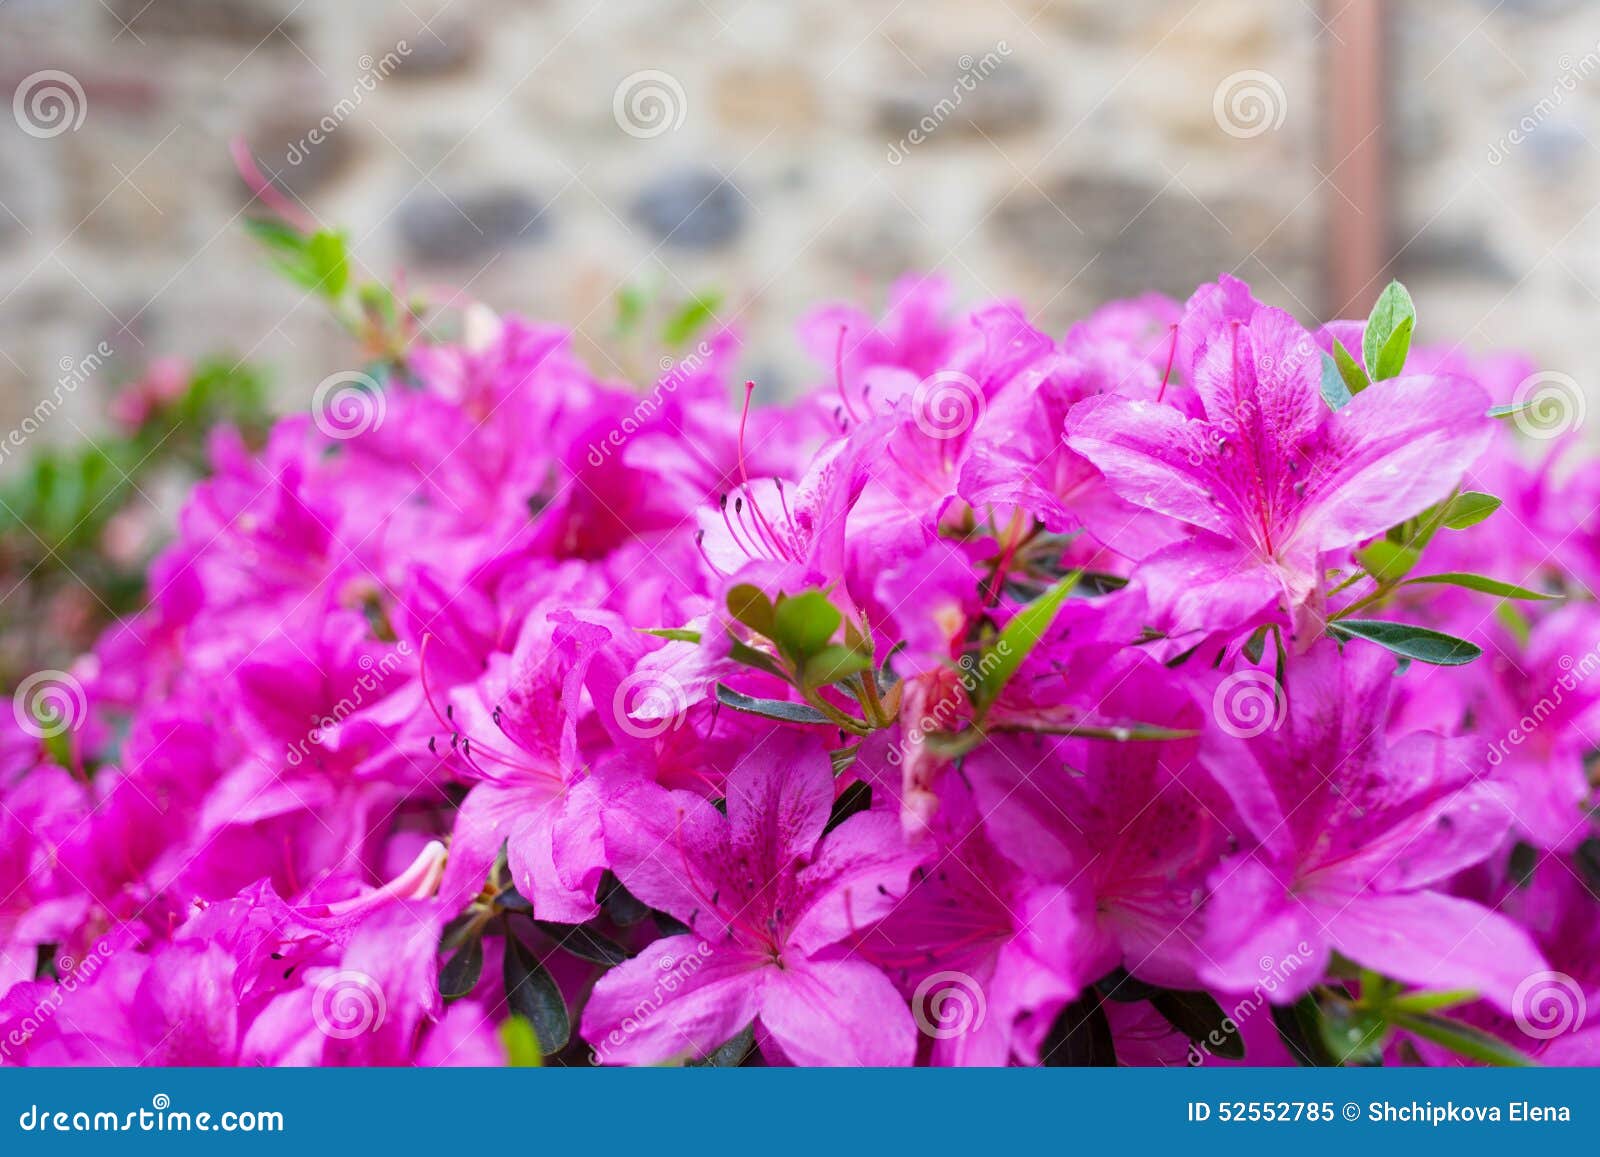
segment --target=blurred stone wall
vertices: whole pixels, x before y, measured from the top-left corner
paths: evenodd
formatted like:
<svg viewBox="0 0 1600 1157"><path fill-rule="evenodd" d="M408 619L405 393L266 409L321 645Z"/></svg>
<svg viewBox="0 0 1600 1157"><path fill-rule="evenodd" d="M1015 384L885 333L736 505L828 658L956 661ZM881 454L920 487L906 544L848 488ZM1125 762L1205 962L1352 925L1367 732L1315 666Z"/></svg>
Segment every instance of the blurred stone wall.
<svg viewBox="0 0 1600 1157"><path fill-rule="evenodd" d="M118 352L65 405L45 437L71 439L96 428L111 381L153 355L227 353L268 366L286 408L355 356L317 302L263 273L260 254L238 225L246 197L226 151L237 134L316 219L348 227L363 273L575 325L603 369L617 286L643 282L669 297L715 287L727 295L718 315L747 333L747 373L787 390L813 374L793 329L806 307L831 296L875 303L900 272L943 270L966 297L1016 296L1053 332L1103 299L1156 288L1180 295L1224 269L1251 279L1265 297L1309 317L1325 310L1324 236L1340 173L1324 154L1323 68L1338 44L1315 1L922 0L900 4L838 0L322 0L8 0L0 5L0 79L15 116L0 119L0 424L10 426L104 339ZM1563 0L1394 4L1391 115L1397 268L1418 294L1427 338L1460 337L1473 348L1517 344L1584 380L1593 368L1586 324L1599 302L1594 193L1600 11ZM50 84L64 97L66 124L35 99ZM1501 139L1536 116L1519 143Z"/></svg>

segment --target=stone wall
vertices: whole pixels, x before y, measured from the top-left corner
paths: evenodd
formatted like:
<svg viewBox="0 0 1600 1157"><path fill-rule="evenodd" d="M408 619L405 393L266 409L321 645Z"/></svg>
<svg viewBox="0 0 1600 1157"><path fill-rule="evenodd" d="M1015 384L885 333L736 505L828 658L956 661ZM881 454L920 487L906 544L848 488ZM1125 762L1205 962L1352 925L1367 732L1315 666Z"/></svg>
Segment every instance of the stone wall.
<svg viewBox="0 0 1600 1157"><path fill-rule="evenodd" d="M260 272L260 255L238 226L246 197L226 149L238 134L317 219L347 226L364 273L576 325L603 367L617 285L641 281L670 297L714 287L727 294L718 314L748 334L747 372L782 390L812 374L792 334L801 311L827 295L874 302L901 271L942 269L966 296L1015 295L1052 331L1104 298L1155 288L1181 294L1223 269L1248 277L1267 298L1311 317L1325 309L1324 232L1340 177L1324 154L1323 67L1335 41L1314 1L923 0L898 4L811 0L405 0L10 0L0 6L0 80L9 95L45 69L69 74L67 126L24 103L0 132L0 423L12 424L102 339L118 350L45 435L67 440L94 429L111 381L153 354L228 352L269 366L285 408L355 355L316 302ZM1424 310L1424 338L1459 337L1475 348L1515 343L1588 382L1594 357L1585 322L1599 303L1594 190L1600 19L1575 1L1406 3L1392 5L1395 248Z"/></svg>

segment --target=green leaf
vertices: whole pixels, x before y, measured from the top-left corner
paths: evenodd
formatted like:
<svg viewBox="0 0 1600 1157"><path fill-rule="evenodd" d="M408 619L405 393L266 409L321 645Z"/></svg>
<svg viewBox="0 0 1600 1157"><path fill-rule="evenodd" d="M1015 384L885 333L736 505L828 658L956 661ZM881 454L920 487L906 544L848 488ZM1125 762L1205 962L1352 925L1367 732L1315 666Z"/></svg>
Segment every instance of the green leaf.
<svg viewBox="0 0 1600 1157"><path fill-rule="evenodd" d="M729 657L741 664L760 670L785 682L791 682L790 678L775 658L766 652L752 647L736 639L730 639Z"/></svg>
<svg viewBox="0 0 1600 1157"><path fill-rule="evenodd" d="M1408 1013L1430 1013L1469 1003L1477 999L1478 995L1474 990L1450 990L1446 991L1421 991L1404 993L1390 998L1385 1005L1386 1011Z"/></svg>
<svg viewBox="0 0 1600 1157"><path fill-rule="evenodd" d="M1401 578L1419 561L1420 556L1417 550L1393 542L1381 537L1356 553L1367 573L1380 582L1392 582Z"/></svg>
<svg viewBox="0 0 1600 1157"><path fill-rule="evenodd" d="M1322 1014L1314 995L1308 994L1291 1006L1271 1005L1271 1015L1280 1038L1299 1064L1308 1067L1337 1067L1341 1062L1329 1051L1321 1029Z"/></svg>
<svg viewBox="0 0 1600 1157"><path fill-rule="evenodd" d="M1343 344L1335 339L1333 356L1336 368L1343 382L1352 396L1361 392L1371 383L1367 373Z"/></svg>
<svg viewBox="0 0 1600 1157"><path fill-rule="evenodd" d="M533 911L532 902L524 896L514 887L509 887L500 891L495 898L496 906L506 911L531 915Z"/></svg>
<svg viewBox="0 0 1600 1157"><path fill-rule="evenodd" d="M804 660L821 652L829 643L841 624L842 615L821 590L808 590L792 597L780 596L775 609L773 630L769 637L784 651L797 660Z"/></svg>
<svg viewBox="0 0 1600 1157"><path fill-rule="evenodd" d="M535 921L535 926L556 941L558 947L584 960L609 965L619 965L632 957L628 951L611 939L585 925L568 925L545 921Z"/></svg>
<svg viewBox="0 0 1600 1157"><path fill-rule="evenodd" d="M1368 318L1363 337L1363 359L1366 367L1375 377L1382 352L1396 330L1408 320L1414 325L1416 316L1415 308L1409 293L1399 281L1391 281L1381 293Z"/></svg>
<svg viewBox="0 0 1600 1157"><path fill-rule="evenodd" d="M1397 1027L1441 1045L1467 1058L1491 1065L1506 1067L1528 1067L1537 1064L1532 1058L1482 1030L1458 1021L1434 1015L1403 1013L1393 1017L1391 1022Z"/></svg>
<svg viewBox="0 0 1600 1157"><path fill-rule="evenodd" d="M273 265L294 284L332 299L340 296L348 285L349 273L346 243L342 234L326 229L307 235L276 221L251 219L244 226L267 250Z"/></svg>
<svg viewBox="0 0 1600 1157"><path fill-rule="evenodd" d="M733 1038L719 1047L702 1060L690 1061L685 1067L739 1067L755 1045L753 1022Z"/></svg>
<svg viewBox="0 0 1600 1157"><path fill-rule="evenodd" d="M1336 1001L1322 1010L1320 1027L1323 1044L1338 1065L1353 1062L1358 1065L1381 1064L1383 1048L1387 1040L1388 1028L1383 1018L1371 1010Z"/></svg>
<svg viewBox="0 0 1600 1157"><path fill-rule="evenodd" d="M852 816L867 810L870 806L872 793L870 785L866 781L858 780L849 785L835 800L823 834L830 832Z"/></svg>
<svg viewBox="0 0 1600 1157"><path fill-rule="evenodd" d="M1266 642L1271 628L1271 624L1263 624L1254 630L1243 645L1242 650L1248 660L1253 664L1259 664L1263 656Z"/></svg>
<svg viewBox="0 0 1600 1157"><path fill-rule="evenodd" d="M440 971L439 985L441 995L447 1002L468 995L476 985L482 972L484 953L481 937L474 936L449 959Z"/></svg>
<svg viewBox="0 0 1600 1157"><path fill-rule="evenodd" d="M641 629L642 633L651 635L672 641L678 641L699 644L702 638L701 632L687 628L654 628L652 629Z"/></svg>
<svg viewBox="0 0 1600 1157"><path fill-rule="evenodd" d="M872 668L871 658L849 647L838 644L830 644L806 660L802 669L802 683L809 689L834 683Z"/></svg>
<svg viewBox="0 0 1600 1157"><path fill-rule="evenodd" d="M1492 406L1485 415L1492 418L1510 418L1524 412L1534 405L1535 401L1531 399L1529 401Z"/></svg>
<svg viewBox="0 0 1600 1157"><path fill-rule="evenodd" d="M1402 585L1427 584L1443 584L1456 586L1475 591L1507 598L1544 601L1559 600L1561 596L1544 593L1477 574L1458 572L1448 572L1408 578Z"/></svg>
<svg viewBox="0 0 1600 1157"><path fill-rule="evenodd" d="M531 1024L543 1055L550 1056L564 1048L570 1036L570 1021L566 1005L558 987L550 974L514 932L507 931L503 973L507 1002L512 1012L524 1018Z"/></svg>
<svg viewBox="0 0 1600 1157"><path fill-rule="evenodd" d="M703 328L715 319L716 312L722 303L722 294L713 292L697 295L672 315L663 326L661 338L668 347L680 347L688 342Z"/></svg>
<svg viewBox="0 0 1600 1157"><path fill-rule="evenodd" d="M1385 342L1380 352L1373 376L1375 380L1385 380L1397 377L1402 373L1409 350L1414 323L1414 317L1408 317L1401 320Z"/></svg>
<svg viewBox="0 0 1600 1157"><path fill-rule="evenodd" d="M1239 1029L1214 998L1207 993L1198 991L1166 990L1151 998L1151 1004L1170 1024L1208 1052L1223 1058L1237 1060L1245 1057L1245 1047Z"/></svg>
<svg viewBox="0 0 1600 1157"><path fill-rule="evenodd" d="M1374 620L1341 619L1328 623L1328 633L1339 639L1360 638L1377 644L1404 658L1441 666L1463 665L1477 659L1483 651L1470 642L1436 631L1398 622Z"/></svg>
<svg viewBox="0 0 1600 1157"><path fill-rule="evenodd" d="M1091 992L1066 1006L1056 1018L1041 1047L1041 1064L1046 1067L1111 1067L1117 1064L1114 1042L1107 1017L1098 996Z"/></svg>
<svg viewBox="0 0 1600 1157"><path fill-rule="evenodd" d="M324 230L312 235L308 243L307 252L310 269L315 278L312 288L329 298L338 298L348 285L349 271L345 240L341 234Z"/></svg>
<svg viewBox="0 0 1600 1157"><path fill-rule="evenodd" d="M1495 605L1494 614L1497 621L1511 633L1521 647L1526 648L1529 644L1531 636L1531 625L1527 617L1515 603L1503 601Z"/></svg>
<svg viewBox="0 0 1600 1157"><path fill-rule="evenodd" d="M1352 393L1341 375L1339 366L1331 354L1322 353L1321 392L1323 399L1332 410L1340 410L1352 400Z"/></svg>
<svg viewBox="0 0 1600 1157"><path fill-rule="evenodd" d="M527 1019L519 1015L513 1015L499 1025L498 1033L506 1051L508 1067L542 1067L543 1055L533 1028Z"/></svg>
<svg viewBox="0 0 1600 1157"><path fill-rule="evenodd" d="M616 294L616 331L619 336L626 336L636 329L643 317L648 305L649 294L641 285L624 285Z"/></svg>
<svg viewBox="0 0 1600 1157"><path fill-rule="evenodd" d="M1484 521L1502 505L1502 500L1495 496L1479 492L1467 491L1457 495L1448 503L1443 516L1443 526L1459 531Z"/></svg>
<svg viewBox="0 0 1600 1157"><path fill-rule="evenodd" d="M603 875L597 891L597 900L607 917L620 927L631 927L641 922L650 915L650 908L629 893L623 884L608 870Z"/></svg>
<svg viewBox="0 0 1600 1157"><path fill-rule="evenodd" d="M828 717L811 706L786 701L763 699L742 694L718 682L716 689L716 695L718 702L735 710L782 722L809 724L832 724Z"/></svg>
<svg viewBox="0 0 1600 1157"><path fill-rule="evenodd" d="M1120 1003L1137 1003L1149 1001L1162 992L1160 988L1141 980L1129 973L1125 967L1120 966L1095 983L1095 990L1105 999Z"/></svg>
<svg viewBox="0 0 1600 1157"><path fill-rule="evenodd" d="M979 661L980 679L976 697L981 711L993 704L1030 653L1038 644L1053 622L1067 596L1077 581L1078 573L1074 570L1039 597L1021 609L1003 629L993 645Z"/></svg>
<svg viewBox="0 0 1600 1157"><path fill-rule="evenodd" d="M773 638L775 629L774 623L775 615L772 603L764 591L750 583L739 583L730 588L726 597L726 604L730 614L735 620L767 638Z"/></svg>

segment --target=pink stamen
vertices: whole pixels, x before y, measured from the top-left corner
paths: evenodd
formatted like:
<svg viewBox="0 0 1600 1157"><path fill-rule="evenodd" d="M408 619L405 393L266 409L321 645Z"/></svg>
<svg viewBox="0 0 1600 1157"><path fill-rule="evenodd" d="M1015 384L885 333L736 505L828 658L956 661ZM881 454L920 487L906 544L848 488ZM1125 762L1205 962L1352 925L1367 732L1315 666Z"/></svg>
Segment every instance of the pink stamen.
<svg viewBox="0 0 1600 1157"><path fill-rule="evenodd" d="M317 223L281 193L261 171L243 138L235 138L229 146L237 171L256 199L287 223L302 233L311 234L317 232Z"/></svg>
<svg viewBox="0 0 1600 1157"><path fill-rule="evenodd" d="M845 411L853 421L861 421L849 399L845 386L843 364L845 338L849 327L841 324L836 345L835 367L836 373L836 387Z"/></svg>
<svg viewBox="0 0 1600 1157"><path fill-rule="evenodd" d="M1168 385L1174 364L1179 332L1177 324L1173 324L1170 328L1172 337L1162 381L1156 401L1160 402L1163 400L1165 391Z"/></svg>
<svg viewBox="0 0 1600 1157"><path fill-rule="evenodd" d="M326 904L326 914L330 916L343 916L378 906L390 900L425 899L433 895L443 876L446 857L445 844L433 839L422 850L409 866L392 880L366 895Z"/></svg>

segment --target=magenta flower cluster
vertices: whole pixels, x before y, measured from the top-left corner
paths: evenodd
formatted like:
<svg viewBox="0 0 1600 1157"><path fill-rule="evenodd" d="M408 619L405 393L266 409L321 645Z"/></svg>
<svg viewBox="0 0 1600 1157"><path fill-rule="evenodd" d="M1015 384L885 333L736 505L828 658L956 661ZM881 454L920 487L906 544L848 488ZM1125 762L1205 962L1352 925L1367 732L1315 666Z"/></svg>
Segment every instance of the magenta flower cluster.
<svg viewBox="0 0 1600 1157"><path fill-rule="evenodd" d="M281 421L258 452L224 430L149 581L150 602L65 673L46 712L19 697L0 754L0 1061L17 1064L650 1064L885 1065L1600 1062L1600 866L1593 762L1600 733L1600 469L1573 421L1551 423L1533 366L1410 343L1416 312L1395 285L1368 320L1309 330L1226 277L1181 304L1156 296L1108 305L1055 339L1008 302L958 312L935 280L899 284L882 318L835 306L805 322L818 385L783 405L731 377L735 337L716 333L649 384L608 380L577 359L563 330L504 319L412 353L379 393L342 385L337 407Z"/></svg>

